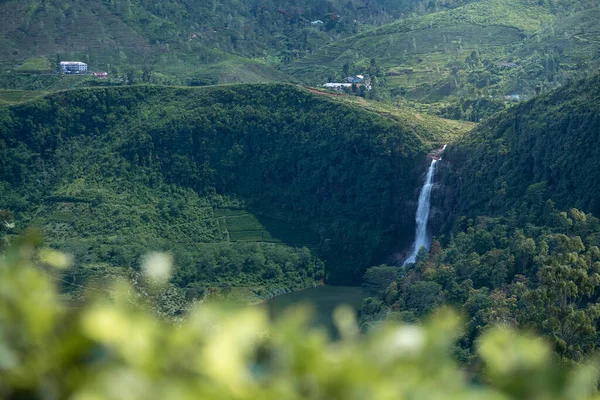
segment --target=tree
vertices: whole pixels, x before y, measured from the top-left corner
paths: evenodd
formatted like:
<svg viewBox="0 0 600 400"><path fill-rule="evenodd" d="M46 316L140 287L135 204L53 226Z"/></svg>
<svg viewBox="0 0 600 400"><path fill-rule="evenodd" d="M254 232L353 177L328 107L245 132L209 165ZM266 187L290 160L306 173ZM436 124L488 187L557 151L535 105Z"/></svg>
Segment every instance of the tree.
<svg viewBox="0 0 600 400"><path fill-rule="evenodd" d="M475 269L471 275L473 281L476 287L486 286L490 288L498 288L505 284L509 275L509 271L514 272L514 258L508 250L494 249L486 253L481 259L480 265Z"/></svg>
<svg viewBox="0 0 600 400"><path fill-rule="evenodd" d="M423 315L433 310L442 304L443 300L442 293L442 287L438 283L431 281L420 281L409 287L407 292L406 301L406 306L410 309L414 309L417 315Z"/></svg>
<svg viewBox="0 0 600 400"><path fill-rule="evenodd" d="M142 70L142 82L147 83L149 83L151 79L151 76L154 66L148 63L144 63Z"/></svg>
<svg viewBox="0 0 600 400"><path fill-rule="evenodd" d="M345 77L349 76L349 65L348 63L344 63L343 67L343 71L344 77Z"/></svg>
<svg viewBox="0 0 600 400"><path fill-rule="evenodd" d="M368 70L368 73L373 76L378 74L379 72L379 68L377 65L376 59L375 58L371 58ZM373 85L374 87L374 84Z"/></svg>
<svg viewBox="0 0 600 400"><path fill-rule="evenodd" d="M579 237L569 238L564 235L554 235L550 238L552 251L546 255L539 256L535 262L539 263L537 278L539 282L538 287L523 294L520 300L524 307L519 320L544 332L554 341L557 351L564 357L579 360L598 345L596 326L600 320L600 305L584 301L594 295L600 287L599 261L600 254L594 247L586 251Z"/></svg>
<svg viewBox="0 0 600 400"><path fill-rule="evenodd" d="M131 67L127 69L126 74L126 83L130 85L132 85L136 83L136 70L132 67Z"/></svg>
<svg viewBox="0 0 600 400"><path fill-rule="evenodd" d="M366 95L366 90L364 85L361 85L359 88L359 96L364 98Z"/></svg>
<svg viewBox="0 0 600 400"><path fill-rule="evenodd" d="M363 280L366 287L379 293L385 290L391 283L397 279L399 271L398 267L387 266L385 265L381 265L379 266L371 267L367 269L364 275Z"/></svg>

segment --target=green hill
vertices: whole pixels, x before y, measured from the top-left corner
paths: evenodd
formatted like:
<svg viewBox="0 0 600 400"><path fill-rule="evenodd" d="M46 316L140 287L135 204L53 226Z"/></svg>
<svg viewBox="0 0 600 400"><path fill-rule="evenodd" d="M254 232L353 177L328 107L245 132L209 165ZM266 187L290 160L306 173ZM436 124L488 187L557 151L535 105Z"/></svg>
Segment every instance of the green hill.
<svg viewBox="0 0 600 400"><path fill-rule="evenodd" d="M0 28L0 87L5 89L53 91L83 87L147 83L162 85L205 85L258 82L303 82L317 87L329 80L344 80L350 74L368 74L375 89L366 96L378 100L408 103L415 109L442 117L477 122L513 102L504 98L509 94L519 101L549 90L598 68L600 49L596 24L599 12L596 3L586 0L543 1L491 0L434 2L430 1L340 0L325 2L314 0L295 2L270 0L242 2L238 0L214 2L115 0L65 0L23 1L9 0L0 3L0 15L12 16ZM91 71L107 71L110 78L106 81L83 77L54 76L58 60L75 59L87 62Z"/></svg>
<svg viewBox="0 0 600 400"><path fill-rule="evenodd" d="M598 183L600 150L600 76L571 82L563 87L513 107L486 120L448 147L438 168L437 182L429 225L435 233L430 252L422 251L415 264L399 271L394 267L380 266L367 269L365 283L379 291L379 295L363 303L362 323L367 327L375 320L385 318L408 321L422 318L439 306L448 305L461 310L466 317L462 326L465 335L456 352L458 358L474 367L479 361L474 352L481 334L494 326L514 326L543 334L553 347L556 357L570 364L596 355L600 344L599 324L600 278L600 188Z"/></svg>
<svg viewBox="0 0 600 400"><path fill-rule="evenodd" d="M591 9L593 3L578 2L549 4L535 1L520 1L480 0L449 10L397 21L333 43L285 67L285 71L313 85L319 85L328 80L342 79L347 73L366 73L377 77L374 84L381 98L407 98L415 101L435 104L433 111L455 117L444 108L448 102L458 103L465 108L458 113L459 117L476 121L490 113L478 109L492 106L486 103L504 103L504 95L533 96L539 91L564 83L567 79L597 68L599 58L596 25L598 9ZM482 99L471 102L465 105L464 99ZM475 109L464 115L469 106ZM490 111L498 110L496 105Z"/></svg>
<svg viewBox="0 0 600 400"><path fill-rule="evenodd" d="M482 124L448 151L448 157L459 166L462 211L466 213L486 213L499 214L520 200L535 201L540 198L550 198L561 208L575 207L600 216L600 201L597 194L600 190L597 178L599 173L600 143L598 133L600 126L600 76L574 82L547 95L541 96L499 114Z"/></svg>
<svg viewBox="0 0 600 400"><path fill-rule="evenodd" d="M56 59L77 59L88 63L93 71L107 71L115 78L121 76L129 79L136 74L147 81L164 84L187 84L191 81L210 83L256 82L290 80L289 76L277 72L276 67L318 49L332 40L338 40L356 33L365 27L377 26L410 12L428 12L429 2L423 0L392 2L384 0L321 1L315 0L294 1L256 0L249 1L227 0L210 2L139 0L9 0L0 2L0 13L4 22L0 27L0 65L4 71L26 73L51 71L56 68ZM4 87L15 89L29 89L33 83L28 80L19 82L9 82L1 82ZM447 2L443 7L453 7L456 2ZM48 82L42 82L44 88L48 88Z"/></svg>
<svg viewBox="0 0 600 400"><path fill-rule="evenodd" d="M413 231L416 190L425 167L422 156L430 150L436 134L443 132L444 121L408 116L390 118L288 85L272 84L196 88L138 87L82 90L61 92L14 106L0 108L0 183L2 193L0 207L14 213L17 232L32 224L41 227L51 245L76 255L78 268L69 279L76 281L116 273L113 266L138 268L140 256L151 250L172 250L178 267L173 283L193 291L201 287L241 287L272 290L302 288L323 278L321 258L327 262L326 272L329 283L355 282L364 268L409 241ZM452 125L453 130L463 133L469 126Z"/></svg>
<svg viewBox="0 0 600 400"><path fill-rule="evenodd" d="M555 17L546 9L534 3L526 3L514 1L482 0L451 10L399 21L371 30L332 44L322 49L312 56L300 60L291 66L298 68L298 73L311 74L310 66L314 65L330 71L341 69L344 63L359 64L374 58L379 66L385 70L403 65L414 66L419 63L426 67L433 68L441 62L459 59L462 60L474 50L479 48L493 51L495 47L503 47L520 41L523 35L535 32L541 28L543 21L550 23Z"/></svg>
<svg viewBox="0 0 600 400"><path fill-rule="evenodd" d="M537 79L542 82L542 86L552 87L557 82L565 82L566 77L581 75L585 75L587 71L597 71L600 66L600 28L597 23L600 17L600 7L572 13L566 16L557 15L557 22L551 26L546 27L542 32L531 39L520 49L514 53L514 57L527 60L523 68L525 79L530 80Z"/></svg>

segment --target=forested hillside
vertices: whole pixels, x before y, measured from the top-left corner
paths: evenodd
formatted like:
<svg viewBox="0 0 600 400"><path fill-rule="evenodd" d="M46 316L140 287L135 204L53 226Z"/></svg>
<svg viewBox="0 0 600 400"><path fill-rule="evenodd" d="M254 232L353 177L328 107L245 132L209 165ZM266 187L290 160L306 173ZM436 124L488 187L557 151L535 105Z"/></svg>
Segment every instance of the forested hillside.
<svg viewBox="0 0 600 400"><path fill-rule="evenodd" d="M469 215L483 214L490 215L501 215L519 200L528 199L534 201L551 198L561 209L575 207L600 216L599 181L595 178L599 175L600 143L600 76L576 81L545 96L541 96L499 114L478 126L474 131L449 149L447 157L457 168L452 186L459 190L460 212Z"/></svg>
<svg viewBox="0 0 600 400"><path fill-rule="evenodd" d="M434 221L438 218L445 219L429 254L422 252L415 266L407 269L384 266L370 268L365 275L366 284L379 292L379 297L365 302L363 309L363 322L366 326L381 317L411 321L422 317L443 304L450 304L467 314L466 334L457 353L464 362L475 363L472 352L481 333L493 325L511 325L544 334L553 344L555 352L563 359L579 361L596 352L600 342L597 326L600 321L600 231L598 186L600 78L596 77L575 81L564 87L498 114L480 125L447 149L440 172Z"/></svg>
<svg viewBox="0 0 600 400"><path fill-rule="evenodd" d="M455 6L463 1L445 1L438 5L429 1L339 0L325 2L316 0L290 1L257 1L222 0L206 1L72 0L53 0L33 1L10 0L0 2L0 12L3 22L0 26L0 60L3 70L24 73L53 71L57 59L78 59L88 63L93 70L109 71L113 77L123 76L128 80L151 81L157 83L213 83L283 81L293 79L275 71L277 66L315 51L329 42L355 34L365 27L378 26L410 13L422 13ZM14 83L15 76L1 82L3 87L22 88L33 85L29 79ZM50 82L38 81L44 87L52 86Z"/></svg>
<svg viewBox="0 0 600 400"><path fill-rule="evenodd" d="M104 276L119 274L123 267L138 268L140 256L154 249L174 252L177 269L172 282L194 295L209 287L244 287L260 291L254 295L269 295L269 290L305 287L323 279L323 258L329 283L356 282L365 267L408 243L413 228L416 191L424 168L423 158L436 134L443 131L443 121L436 126L414 116L388 118L288 85L274 84L196 88L136 87L59 92L18 106L0 108L0 182L1 188L0 209L10 210L17 233L31 225L40 226L51 245L75 255L77 266L67 280L78 285L85 279L101 284Z"/></svg>
<svg viewBox="0 0 600 400"><path fill-rule="evenodd" d="M557 2L481 0L468 3L452 9L399 20L332 43L307 56L283 67L284 71L311 84L329 80L340 80L349 73L370 74L376 91L371 97L402 102L407 100L427 104L430 111L455 118L477 121L503 108L506 95L516 95L515 99L522 100L565 83L569 77L578 77L598 69L600 57L600 43L598 39L598 11L596 2Z"/></svg>

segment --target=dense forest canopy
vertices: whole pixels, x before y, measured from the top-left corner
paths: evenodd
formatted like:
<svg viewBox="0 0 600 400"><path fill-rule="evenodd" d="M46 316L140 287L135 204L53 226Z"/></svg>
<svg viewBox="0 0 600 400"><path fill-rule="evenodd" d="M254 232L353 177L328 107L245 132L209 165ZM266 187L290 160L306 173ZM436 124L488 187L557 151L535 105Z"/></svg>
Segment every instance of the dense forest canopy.
<svg viewBox="0 0 600 400"><path fill-rule="evenodd" d="M473 352L480 334L493 325L510 325L544 334L550 339L557 355L563 359L579 361L597 352L600 340L597 329L600 319L598 304L600 292L600 222L598 218L597 172L600 92L600 78L596 76L585 80L575 81L562 88L500 113L486 121L448 148L441 168L436 213L432 220L439 229L429 254L422 252L415 267L402 270L387 266L371 267L365 275L365 282L379 293L378 297L367 300L363 306L363 323L366 327L381 317L415 322L439 306L450 304L462 310L468 317L465 334L456 353L465 363L476 363Z"/></svg>
<svg viewBox="0 0 600 400"><path fill-rule="evenodd" d="M501 215L517 201L524 199L551 199L561 208L575 207L600 216L600 205L598 197L598 161L600 154L600 76L588 79L576 81L546 96L542 96L498 114L478 126L475 131L463 140L457 142L448 152L449 161L456 164L458 178L455 189L462 191L457 197L461 201L460 212L467 214L482 214Z"/></svg>
<svg viewBox="0 0 600 400"><path fill-rule="evenodd" d="M68 279L73 283L90 276L115 273L111 267L138 267L141 255L150 250L173 250L178 268L172 282L188 290L217 286L303 288L324 278L331 283L357 282L367 265L378 262L410 240L413 223L415 189L424 170L422 155L431 148L422 138L434 138L437 130L418 118L395 120L314 94L287 84L231 86L190 89L150 87L99 89L61 92L22 105L2 108L0 126L0 177L3 193L0 208L10 210L19 232L31 224L41 226L52 245L77 255L78 268ZM324 276L322 258L327 264Z"/></svg>

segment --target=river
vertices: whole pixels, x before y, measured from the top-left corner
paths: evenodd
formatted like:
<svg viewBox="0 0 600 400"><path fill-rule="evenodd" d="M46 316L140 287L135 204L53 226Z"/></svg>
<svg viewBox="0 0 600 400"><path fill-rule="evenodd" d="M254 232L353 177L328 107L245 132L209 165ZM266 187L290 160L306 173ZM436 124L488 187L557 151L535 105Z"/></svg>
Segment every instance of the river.
<svg viewBox="0 0 600 400"><path fill-rule="evenodd" d="M343 304L349 305L358 312L363 299L370 296L370 292L361 287L341 286L321 286L313 288L307 289L286 294L275 297L266 302L270 315L275 318L281 315L289 306L301 304L306 304L313 308L313 325L327 328L331 334L335 336L335 329L333 323L332 314L335 308Z"/></svg>

